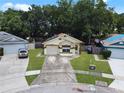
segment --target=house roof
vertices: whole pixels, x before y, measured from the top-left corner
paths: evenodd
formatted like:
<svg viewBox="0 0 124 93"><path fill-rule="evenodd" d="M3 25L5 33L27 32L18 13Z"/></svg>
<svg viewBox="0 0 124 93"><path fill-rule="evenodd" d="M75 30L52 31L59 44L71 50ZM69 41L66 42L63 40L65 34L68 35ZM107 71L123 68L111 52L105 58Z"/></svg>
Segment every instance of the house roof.
<svg viewBox="0 0 124 93"><path fill-rule="evenodd" d="M19 43L27 43L29 42L21 38L14 35L10 34L6 32L0 31L0 44L6 44Z"/></svg>
<svg viewBox="0 0 124 93"><path fill-rule="evenodd" d="M113 36L106 39L102 41L102 43L104 46L108 46L121 41L124 41L124 34L120 34Z"/></svg>
<svg viewBox="0 0 124 93"><path fill-rule="evenodd" d="M53 36L53 37L48 39L47 41L43 42L43 44L48 45L48 44L52 44L59 45L60 43L61 42L66 41L64 40L74 43L81 43L83 42L79 40L66 34L62 33L61 34ZM61 39L61 40L60 41L60 39Z"/></svg>

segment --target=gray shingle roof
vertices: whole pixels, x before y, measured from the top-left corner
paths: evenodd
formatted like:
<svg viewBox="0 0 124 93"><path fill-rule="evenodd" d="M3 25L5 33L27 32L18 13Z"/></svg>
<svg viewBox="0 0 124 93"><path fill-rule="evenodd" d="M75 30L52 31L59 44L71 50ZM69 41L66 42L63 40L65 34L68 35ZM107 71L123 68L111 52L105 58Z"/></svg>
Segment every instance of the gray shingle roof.
<svg viewBox="0 0 124 93"><path fill-rule="evenodd" d="M14 35L10 34L6 32L0 31L0 44L14 43L27 43L29 42L21 38Z"/></svg>

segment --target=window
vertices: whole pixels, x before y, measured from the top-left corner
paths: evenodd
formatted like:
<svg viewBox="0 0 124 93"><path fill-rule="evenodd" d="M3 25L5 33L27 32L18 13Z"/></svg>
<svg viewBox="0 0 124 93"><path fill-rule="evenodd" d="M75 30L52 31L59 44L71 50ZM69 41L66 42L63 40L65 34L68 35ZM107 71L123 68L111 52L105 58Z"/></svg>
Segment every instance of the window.
<svg viewBox="0 0 124 93"><path fill-rule="evenodd" d="M70 49L63 49L63 52L66 53L70 53Z"/></svg>
<svg viewBox="0 0 124 93"><path fill-rule="evenodd" d="M64 45L66 46L62 46L62 52L66 53L70 53L70 46Z"/></svg>

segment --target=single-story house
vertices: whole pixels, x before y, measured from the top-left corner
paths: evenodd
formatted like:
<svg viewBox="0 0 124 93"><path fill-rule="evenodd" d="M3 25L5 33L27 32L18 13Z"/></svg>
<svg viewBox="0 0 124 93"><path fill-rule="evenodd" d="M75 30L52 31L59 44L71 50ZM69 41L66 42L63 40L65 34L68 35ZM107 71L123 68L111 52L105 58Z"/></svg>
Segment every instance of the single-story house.
<svg viewBox="0 0 124 93"><path fill-rule="evenodd" d="M106 48L112 52L111 57L111 58L115 58L124 59L124 34L117 34L119 35L115 35L106 39L101 42L105 48Z"/></svg>
<svg viewBox="0 0 124 93"><path fill-rule="evenodd" d="M66 34L62 33L61 34L54 36L53 37L48 39L48 40L43 43L44 47L44 54L47 55L59 55L70 56L79 55L81 52L81 47L82 41L79 40Z"/></svg>
<svg viewBox="0 0 124 93"><path fill-rule="evenodd" d="M12 54L17 54L19 49L22 48L27 48L28 41L25 40L21 38L8 33L1 31L0 32L0 49L1 47L3 51L3 55Z"/></svg>

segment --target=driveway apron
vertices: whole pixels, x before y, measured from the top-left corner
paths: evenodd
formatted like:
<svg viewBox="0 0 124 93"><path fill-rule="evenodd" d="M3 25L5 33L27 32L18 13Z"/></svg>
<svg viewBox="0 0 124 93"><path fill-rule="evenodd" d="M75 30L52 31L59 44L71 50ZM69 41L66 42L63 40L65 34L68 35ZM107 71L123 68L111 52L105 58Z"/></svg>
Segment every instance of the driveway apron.
<svg viewBox="0 0 124 93"><path fill-rule="evenodd" d="M25 74L27 67L29 59L28 58L26 59L18 59L17 55L5 55L7 56L3 56L0 62L0 93L14 93L18 91L24 90L29 88L27 82L25 78Z"/></svg>

